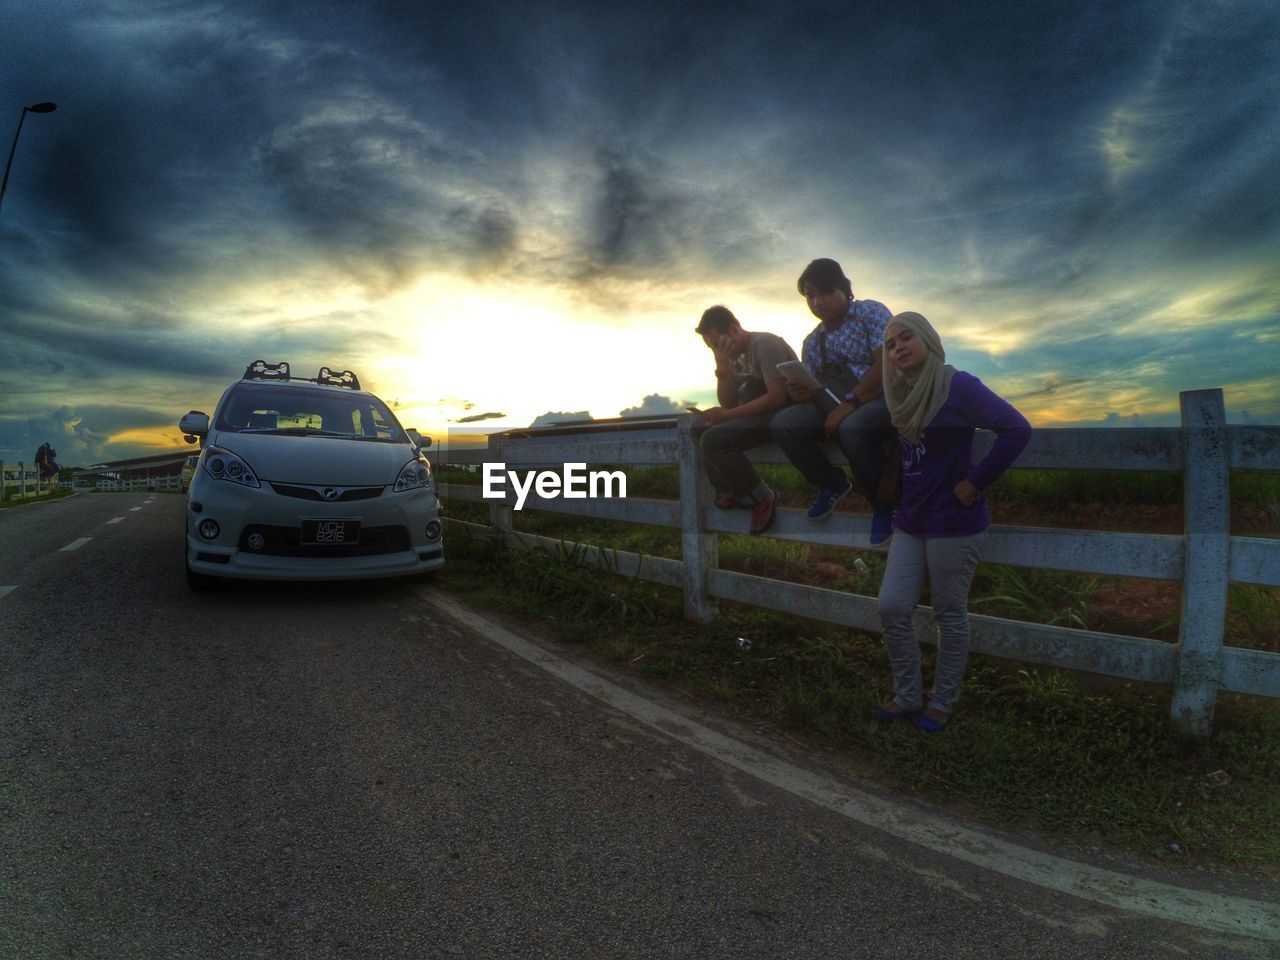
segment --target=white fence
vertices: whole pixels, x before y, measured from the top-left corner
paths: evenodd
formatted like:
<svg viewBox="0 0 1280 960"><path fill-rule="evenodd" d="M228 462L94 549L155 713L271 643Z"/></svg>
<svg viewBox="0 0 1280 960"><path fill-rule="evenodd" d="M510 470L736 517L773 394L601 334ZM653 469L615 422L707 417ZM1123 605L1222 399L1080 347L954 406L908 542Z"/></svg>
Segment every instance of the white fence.
<svg viewBox="0 0 1280 960"><path fill-rule="evenodd" d="M84 480L72 481L66 473L59 474L56 480L42 480L36 468L27 466L23 463L6 465L4 461L0 461L0 502L9 499L28 499L46 495L59 488L72 489L86 488L90 485ZM181 480L178 474L164 477L132 478L120 480L100 479L94 485L95 489L106 492L181 491Z"/></svg>
<svg viewBox="0 0 1280 960"><path fill-rule="evenodd" d="M97 490L107 492L181 491L181 481L179 476L164 476L166 477L134 478L122 480L99 480L96 485Z"/></svg>
<svg viewBox="0 0 1280 960"><path fill-rule="evenodd" d="M7 465L0 459L0 502L7 500L33 498L49 494L61 485L60 480L53 481L41 479L38 469L20 462L16 465Z"/></svg>
<svg viewBox="0 0 1280 960"><path fill-rule="evenodd" d="M1182 582L1181 628L1177 644L973 614L973 650L1001 657L1175 687L1171 715L1181 733L1208 736L1218 690L1280 699L1280 654L1223 645L1229 583L1280 586L1280 541L1229 535L1229 471L1280 472L1280 427L1227 426L1221 389L1181 393L1182 426L1173 428L1038 429L1015 465L1018 469L1134 470L1183 473L1185 530L1181 536L994 525L984 546L984 561L1023 567ZM524 508L679 528L683 559L667 559L587 546L584 558L614 572L683 589L686 615L704 622L716 614L716 600L734 601L872 632L881 631L874 598L718 569L719 533L747 534L746 512L714 510L699 451L689 432L692 418L685 415L658 427L632 430L531 433L524 437L492 436L486 449L447 451L437 459L442 464L504 463L510 471L574 463L679 466L680 500L623 499L544 499L530 492ZM817 531L801 510L780 509L768 537L870 550L869 517L835 514ZM489 503L490 526L448 520L455 529L481 530L545 549L556 549L562 542L511 530L513 494L504 502L483 499L478 485L441 484L441 496ZM756 462L788 463L781 451L771 444L752 452ZM936 639L931 612L923 607L917 618L921 637ZM975 457L983 456L994 438L982 432L975 443Z"/></svg>

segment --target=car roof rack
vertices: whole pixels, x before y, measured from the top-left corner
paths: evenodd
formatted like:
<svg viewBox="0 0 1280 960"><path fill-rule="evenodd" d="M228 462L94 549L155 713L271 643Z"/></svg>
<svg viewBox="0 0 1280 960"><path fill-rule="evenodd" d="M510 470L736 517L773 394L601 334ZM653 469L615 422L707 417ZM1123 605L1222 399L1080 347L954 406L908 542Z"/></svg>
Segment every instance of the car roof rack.
<svg viewBox="0 0 1280 960"><path fill-rule="evenodd" d="M256 360L246 367L243 379L280 380L290 380L290 367L288 362L270 364L263 360Z"/></svg>
<svg viewBox="0 0 1280 960"><path fill-rule="evenodd" d="M315 379L317 383L346 387L356 390L360 390L360 383L355 373L349 370L344 370L339 373L335 373L328 367L321 367Z"/></svg>
<svg viewBox="0 0 1280 960"><path fill-rule="evenodd" d="M246 367L243 379L248 380L283 381L295 380L330 386L336 386L356 390L361 390L359 379L356 374L349 370L335 372L327 366L321 367L315 378L291 377L289 362L269 363L263 360L256 360Z"/></svg>

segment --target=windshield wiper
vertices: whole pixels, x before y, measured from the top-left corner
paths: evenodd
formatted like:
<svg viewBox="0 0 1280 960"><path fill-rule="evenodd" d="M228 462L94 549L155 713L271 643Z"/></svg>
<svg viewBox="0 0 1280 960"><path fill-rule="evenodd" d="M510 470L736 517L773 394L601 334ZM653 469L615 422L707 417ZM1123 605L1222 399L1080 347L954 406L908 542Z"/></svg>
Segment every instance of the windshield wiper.
<svg viewBox="0 0 1280 960"><path fill-rule="evenodd" d="M334 431L329 431L317 428L301 427L279 427L275 428L241 428L239 432L244 433L283 435L312 436L338 437L351 439L356 438L352 434Z"/></svg>

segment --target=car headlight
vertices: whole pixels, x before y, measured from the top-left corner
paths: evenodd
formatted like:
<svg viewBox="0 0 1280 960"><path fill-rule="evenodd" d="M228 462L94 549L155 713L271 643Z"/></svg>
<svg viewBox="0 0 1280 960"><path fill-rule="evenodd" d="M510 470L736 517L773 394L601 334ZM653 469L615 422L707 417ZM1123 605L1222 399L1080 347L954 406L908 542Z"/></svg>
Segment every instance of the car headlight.
<svg viewBox="0 0 1280 960"><path fill-rule="evenodd" d="M210 446L203 451L200 461L205 471L212 477L250 487L259 488L260 484L252 469L241 457L220 447Z"/></svg>
<svg viewBox="0 0 1280 960"><path fill-rule="evenodd" d="M393 488L394 493L417 489L430 489L432 485L431 466L425 458L419 457L410 461L403 466Z"/></svg>

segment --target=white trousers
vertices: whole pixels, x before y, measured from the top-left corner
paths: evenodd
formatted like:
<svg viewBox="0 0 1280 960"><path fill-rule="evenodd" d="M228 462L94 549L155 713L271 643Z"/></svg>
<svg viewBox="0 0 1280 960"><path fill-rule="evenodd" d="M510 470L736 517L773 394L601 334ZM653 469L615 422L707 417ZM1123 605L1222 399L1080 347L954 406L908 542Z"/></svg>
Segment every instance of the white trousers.
<svg viewBox="0 0 1280 960"><path fill-rule="evenodd" d="M939 628L939 649L933 687L929 694L928 707L951 714L966 667L970 640L968 596L986 532L964 537L919 538L895 529L879 596L879 617L893 672L894 702L905 711L920 711L924 701L920 648L912 620L925 582L930 584L934 616Z"/></svg>

